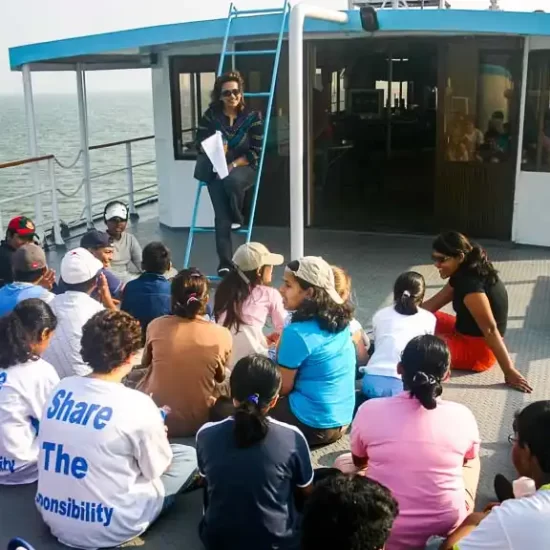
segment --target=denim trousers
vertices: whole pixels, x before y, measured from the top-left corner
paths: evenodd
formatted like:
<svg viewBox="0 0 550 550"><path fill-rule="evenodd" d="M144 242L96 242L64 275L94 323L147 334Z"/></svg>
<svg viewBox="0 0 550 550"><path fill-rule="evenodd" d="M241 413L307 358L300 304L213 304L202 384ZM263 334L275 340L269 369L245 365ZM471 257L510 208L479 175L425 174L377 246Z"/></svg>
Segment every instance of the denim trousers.
<svg viewBox="0 0 550 550"><path fill-rule="evenodd" d="M215 218L215 229L216 249L220 265L226 267L230 266L233 254L231 234L231 227L232 223L244 224L243 210L246 191L254 185L256 175L256 171L249 166L240 166L231 170L228 176L222 180L216 179L208 184L208 190L213 206Z"/></svg>

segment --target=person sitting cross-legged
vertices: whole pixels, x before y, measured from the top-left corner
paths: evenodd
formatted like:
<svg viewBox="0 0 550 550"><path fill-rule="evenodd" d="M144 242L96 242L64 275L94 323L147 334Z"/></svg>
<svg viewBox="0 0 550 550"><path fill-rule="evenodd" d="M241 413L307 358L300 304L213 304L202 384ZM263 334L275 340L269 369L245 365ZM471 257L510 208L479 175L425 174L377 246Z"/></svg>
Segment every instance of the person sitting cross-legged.
<svg viewBox="0 0 550 550"><path fill-rule="evenodd" d="M550 400L533 402L526 407L515 417L512 456L513 464L519 475L532 479L537 490L534 494L517 499L510 499L497 506L489 506L485 512L471 514L441 546L441 550L546 550L550 543Z"/></svg>
<svg viewBox="0 0 550 550"><path fill-rule="evenodd" d="M54 389L44 409L39 432L38 488L35 501L44 521L62 544L80 548L102 548L118 546L143 533L158 516L174 502L175 495L191 483L196 473L196 452L191 446L169 445L161 412L149 396L124 386L121 382L131 369L133 357L141 346L141 329L138 322L125 312L105 310L96 314L85 324L82 334L82 357L92 371L87 377L74 376L66 378Z"/></svg>

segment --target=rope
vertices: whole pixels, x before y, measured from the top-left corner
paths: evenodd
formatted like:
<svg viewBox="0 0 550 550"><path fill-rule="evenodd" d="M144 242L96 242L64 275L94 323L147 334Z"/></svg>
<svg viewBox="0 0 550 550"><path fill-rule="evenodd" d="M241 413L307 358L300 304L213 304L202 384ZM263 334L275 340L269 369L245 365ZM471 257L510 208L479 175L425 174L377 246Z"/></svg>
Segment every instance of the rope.
<svg viewBox="0 0 550 550"><path fill-rule="evenodd" d="M80 184L74 191L69 193L62 191L58 186L57 191L61 196L62 196L66 198L71 198L75 196L82 188L85 182L85 181L83 178Z"/></svg>
<svg viewBox="0 0 550 550"><path fill-rule="evenodd" d="M81 149L78 153L76 158L73 163L69 164L70 165L65 165L59 161L57 157L54 156L54 160L58 166L62 168L63 169L71 169L75 167L79 160L83 152Z"/></svg>

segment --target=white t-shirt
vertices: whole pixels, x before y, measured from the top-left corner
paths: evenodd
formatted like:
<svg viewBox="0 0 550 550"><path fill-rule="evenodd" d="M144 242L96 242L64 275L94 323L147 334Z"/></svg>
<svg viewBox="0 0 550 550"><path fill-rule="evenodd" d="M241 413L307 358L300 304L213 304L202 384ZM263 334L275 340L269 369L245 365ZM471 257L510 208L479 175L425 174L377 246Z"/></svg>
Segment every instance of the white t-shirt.
<svg viewBox="0 0 550 550"><path fill-rule="evenodd" d="M550 485L538 490L533 496L516 499L507 500L497 507L480 523L478 527L463 539L454 547L459 550L547 550L550 546Z"/></svg>
<svg viewBox="0 0 550 550"><path fill-rule="evenodd" d="M164 423L158 408L149 396L117 383L75 376L62 380L50 397L43 413L39 436L40 447L38 489L36 497L36 504L44 520L61 543L78 548L101 548L117 546L144 532L161 511L164 497L164 487L160 478L172 461L172 453L165 431Z"/></svg>
<svg viewBox="0 0 550 550"><path fill-rule="evenodd" d="M432 313L420 308L416 314L408 316L397 313L392 305L378 311L373 318L373 331L375 346L375 350L364 371L370 375L379 375L400 378L397 372L397 365L400 361L402 352L412 338L426 334L434 334L436 322L436 318Z"/></svg>
<svg viewBox="0 0 550 550"><path fill-rule="evenodd" d="M58 320L58 325L48 347L43 355L44 359L53 365L61 378L74 375L87 376L91 371L90 367L82 361L81 348L82 328L91 317L105 308L102 304L85 293L74 291L68 291L60 295L56 296L50 305Z"/></svg>
<svg viewBox="0 0 550 550"><path fill-rule="evenodd" d="M38 427L44 406L52 390L60 380L54 368L44 360L38 359L0 370L0 484L13 485L31 483L38 479L37 461L39 449L37 438Z"/></svg>

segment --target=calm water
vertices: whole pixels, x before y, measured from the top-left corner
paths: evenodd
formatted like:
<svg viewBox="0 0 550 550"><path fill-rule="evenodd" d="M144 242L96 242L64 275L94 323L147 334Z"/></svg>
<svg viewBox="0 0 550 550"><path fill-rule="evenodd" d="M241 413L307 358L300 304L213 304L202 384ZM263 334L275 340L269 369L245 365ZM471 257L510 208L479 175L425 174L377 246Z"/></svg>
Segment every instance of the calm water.
<svg viewBox="0 0 550 550"><path fill-rule="evenodd" d="M153 134L152 98L150 92L89 93L88 102L90 145L116 141ZM35 100L39 155L54 154L63 164L73 164L80 147L76 95L36 95ZM0 96L0 163L28 157L26 126L23 98L18 96ZM11 215L22 213L34 216L34 198L24 197L33 187L28 166L0 170L0 200L11 197L15 200L0 205L0 211L5 225ZM90 152L92 176L126 166L125 145ZM93 202L102 202L126 190L126 173L122 172L92 180ZM66 171L56 165L56 181L59 188L68 193L75 190L82 181L82 161L73 168ZM84 193L83 189L73 198L58 197L61 218L67 222L80 218L84 205ZM133 164L154 160L154 140L132 144ZM134 169L134 186L139 188L156 182L155 164ZM42 188L48 188L49 182L46 162L40 164L40 180ZM47 194L42 196L46 220L50 218L50 200ZM150 195L154 189L137 194L137 198ZM93 208L95 212L102 212L103 206L99 204Z"/></svg>

